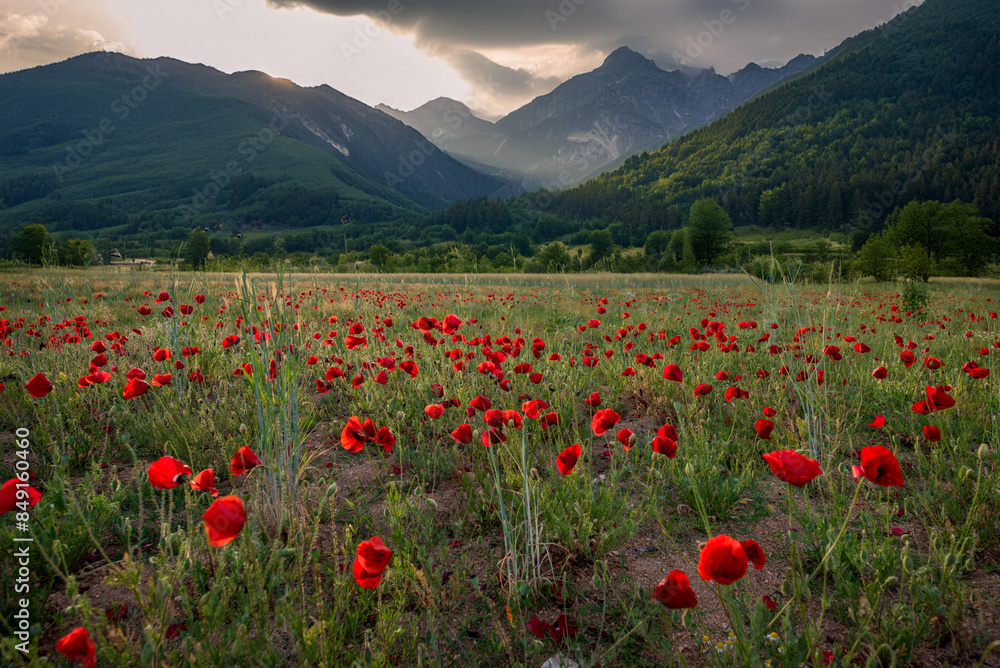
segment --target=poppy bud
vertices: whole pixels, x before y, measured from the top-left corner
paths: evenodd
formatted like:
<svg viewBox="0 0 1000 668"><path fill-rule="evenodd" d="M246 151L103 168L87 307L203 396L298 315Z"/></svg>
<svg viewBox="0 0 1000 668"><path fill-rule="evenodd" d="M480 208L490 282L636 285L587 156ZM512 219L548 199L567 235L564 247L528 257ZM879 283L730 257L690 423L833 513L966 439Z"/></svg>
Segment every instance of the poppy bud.
<svg viewBox="0 0 1000 668"><path fill-rule="evenodd" d="M396 412L396 416L397 420L403 420L406 416L405 412L401 410Z"/></svg>
<svg viewBox="0 0 1000 668"><path fill-rule="evenodd" d="M980 445L977 451L977 456L980 460L990 454L990 449L988 445L984 443Z"/></svg>

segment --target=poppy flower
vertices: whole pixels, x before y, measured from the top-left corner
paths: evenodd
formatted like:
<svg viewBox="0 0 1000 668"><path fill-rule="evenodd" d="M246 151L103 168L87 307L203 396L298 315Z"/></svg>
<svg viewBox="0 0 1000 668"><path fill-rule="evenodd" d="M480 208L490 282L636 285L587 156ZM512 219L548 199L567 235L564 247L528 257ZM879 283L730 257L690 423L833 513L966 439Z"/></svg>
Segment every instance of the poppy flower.
<svg viewBox="0 0 1000 668"><path fill-rule="evenodd" d="M241 532L246 522L246 514L242 501L234 494L216 499L210 506L203 515L210 546L215 547L221 547L233 541Z"/></svg>
<svg viewBox="0 0 1000 668"><path fill-rule="evenodd" d="M883 366L879 366L871 374L873 378L880 379L884 379L888 376L887 368Z"/></svg>
<svg viewBox="0 0 1000 668"><path fill-rule="evenodd" d="M557 644L561 643L563 637L570 637L577 634L578 630L574 620L569 616L564 614L560 614L553 624L549 625L547 630L550 636Z"/></svg>
<svg viewBox="0 0 1000 668"><path fill-rule="evenodd" d="M190 482L192 489L209 492L212 497L217 497L219 493L215 486L214 472L212 468L208 468L198 473Z"/></svg>
<svg viewBox="0 0 1000 668"><path fill-rule="evenodd" d="M954 399L941 387L926 386L927 404L934 410L941 410L954 407L956 403Z"/></svg>
<svg viewBox="0 0 1000 668"><path fill-rule="evenodd" d="M172 353L169 349L163 348L158 348L153 354L153 359L158 362L162 362L167 360L172 357Z"/></svg>
<svg viewBox="0 0 1000 668"><path fill-rule="evenodd" d="M463 444L469 444L472 440L472 430L470 424L461 424L451 432L451 437L457 442Z"/></svg>
<svg viewBox="0 0 1000 668"><path fill-rule="evenodd" d="M540 418L539 423L544 430L551 426L559 425L561 422L561 416L557 412L551 411Z"/></svg>
<svg viewBox="0 0 1000 668"><path fill-rule="evenodd" d="M688 578L684 572L679 570L674 570L669 573L666 578L656 585L653 596L653 600L657 601L668 608L675 609L691 608L697 606L697 600Z"/></svg>
<svg viewBox="0 0 1000 668"><path fill-rule="evenodd" d="M675 440L661 436L657 436L652 442L652 448L654 452L661 454L671 459L676 456L677 444Z"/></svg>
<svg viewBox="0 0 1000 668"><path fill-rule="evenodd" d="M926 438L930 441L935 442L940 441L941 437L940 429L936 426L923 426L923 431Z"/></svg>
<svg viewBox="0 0 1000 668"><path fill-rule="evenodd" d="M137 379L141 380L145 380L147 376L145 372L138 368L131 368L126 374L127 380Z"/></svg>
<svg viewBox="0 0 1000 668"><path fill-rule="evenodd" d="M185 464L179 460L169 456L164 456L151 464L148 469L148 478L153 487L160 489L170 489L178 486L183 482L183 478L191 474L192 470Z"/></svg>
<svg viewBox="0 0 1000 668"><path fill-rule="evenodd" d="M781 450L762 455L776 477L785 482L797 487L801 487L807 484L822 473L817 461L806 457L792 450Z"/></svg>
<svg viewBox="0 0 1000 668"><path fill-rule="evenodd" d="M886 419L884 415L880 414L874 418L873 422L868 423L868 426L878 429L882 428L886 423Z"/></svg>
<svg viewBox="0 0 1000 668"><path fill-rule="evenodd" d="M661 438L666 438L675 441L679 440L677 432L674 426L669 424L665 424L658 430L657 435Z"/></svg>
<svg viewBox="0 0 1000 668"><path fill-rule="evenodd" d="M918 414L925 415L929 414L931 410L930 406L926 400L922 400L914 403L911 407L912 412Z"/></svg>
<svg viewBox="0 0 1000 668"><path fill-rule="evenodd" d="M96 649L86 629L78 627L56 642L56 650L70 661L81 663L84 668L96 668Z"/></svg>
<svg viewBox="0 0 1000 668"><path fill-rule="evenodd" d="M24 387L31 396L35 398L44 398L53 388L53 386L42 372L39 372L28 381Z"/></svg>
<svg viewBox="0 0 1000 668"><path fill-rule="evenodd" d="M668 380L676 382L682 382L683 378L683 373L678 365L671 363L666 366L663 371L663 377Z"/></svg>
<svg viewBox="0 0 1000 668"><path fill-rule="evenodd" d="M590 407L595 408L601 405L602 401L599 392L593 392L585 401L584 399L584 404Z"/></svg>
<svg viewBox="0 0 1000 668"><path fill-rule="evenodd" d="M869 446L862 448L860 454L860 466L855 464L852 468L854 480L864 477L876 484L884 487L891 486L903 487L904 485L900 466L894 454L887 448L883 446Z"/></svg>
<svg viewBox="0 0 1000 668"><path fill-rule="evenodd" d="M27 502L29 508L35 506L42 497L42 493L16 478L13 478L5 482L0 490L0 515L16 510L21 510L19 503Z"/></svg>
<svg viewBox="0 0 1000 668"><path fill-rule="evenodd" d="M515 409L508 409L503 411L503 423L510 428L519 429L522 427L522 419L520 414Z"/></svg>
<svg viewBox="0 0 1000 668"><path fill-rule="evenodd" d="M749 561L758 571L765 566L766 560L766 555L762 548L753 539L749 539L740 542Z"/></svg>
<svg viewBox="0 0 1000 668"><path fill-rule="evenodd" d="M970 368L967 372L972 379L983 379L989 376L991 372L990 369L977 367L975 368Z"/></svg>
<svg viewBox="0 0 1000 668"><path fill-rule="evenodd" d="M223 349L228 349L236 345L240 342L240 337L236 335L229 335L223 338L222 345Z"/></svg>
<svg viewBox="0 0 1000 668"><path fill-rule="evenodd" d="M698 384L694 389L694 396L698 397L701 396L705 396L711 393L713 388L712 384Z"/></svg>
<svg viewBox="0 0 1000 668"><path fill-rule="evenodd" d="M373 438L375 442L382 446L383 450L388 453L392 453L396 438L387 426L381 426L377 433Z"/></svg>
<svg viewBox="0 0 1000 668"><path fill-rule="evenodd" d="M241 446L231 460L230 469L232 475L238 476L263 463L249 446Z"/></svg>
<svg viewBox="0 0 1000 668"><path fill-rule="evenodd" d="M473 408L479 411L486 411L492 408L492 402L487 398L481 395L477 395L470 403Z"/></svg>
<svg viewBox="0 0 1000 668"><path fill-rule="evenodd" d="M171 384L172 374L154 374L151 385L155 387L164 386L168 386Z"/></svg>
<svg viewBox="0 0 1000 668"><path fill-rule="evenodd" d="M763 412L766 417L770 418L774 417L777 413L778 412L774 409L770 407L764 407Z"/></svg>
<svg viewBox="0 0 1000 668"><path fill-rule="evenodd" d="M936 370L945 365L940 359L930 356L926 356L923 361L924 365L927 369Z"/></svg>
<svg viewBox="0 0 1000 668"><path fill-rule="evenodd" d="M123 391L123 397L126 399L133 399L146 393L149 389L149 384L143 380L138 378L132 378L127 383Z"/></svg>
<svg viewBox="0 0 1000 668"><path fill-rule="evenodd" d="M725 393L725 398L727 402L731 402L738 399L746 399L750 396L748 392L737 387L732 387L727 389Z"/></svg>
<svg viewBox="0 0 1000 668"><path fill-rule="evenodd" d="M443 415L444 409L440 404L436 403L426 405L424 409L425 414L431 419L438 419Z"/></svg>
<svg viewBox="0 0 1000 668"><path fill-rule="evenodd" d="M620 417L613 409L600 409L594 415L592 419L592 429L595 435L600 436L604 434L609 429L619 422Z"/></svg>
<svg viewBox="0 0 1000 668"><path fill-rule="evenodd" d="M582 453L582 449L580 444L575 444L563 450L557 457L557 468L563 476L569 475L573 470Z"/></svg>
<svg viewBox="0 0 1000 668"><path fill-rule="evenodd" d="M356 551L356 557L353 564L353 573L356 581L362 588L371 589L377 587L381 580L382 575L392 557L392 552L379 537L376 536L360 543Z"/></svg>
<svg viewBox="0 0 1000 668"><path fill-rule="evenodd" d="M490 428L482 433L481 440L483 447L489 447L508 441L502 431L492 428Z"/></svg>
<svg viewBox="0 0 1000 668"><path fill-rule="evenodd" d="M340 441L343 448L352 453L360 452L363 448L366 437L360 418L356 415L349 418L342 432Z"/></svg>
<svg viewBox="0 0 1000 668"><path fill-rule="evenodd" d="M502 428L504 425L503 412L498 409L490 409L484 413L484 420L489 426L497 428Z"/></svg>
<svg viewBox="0 0 1000 668"><path fill-rule="evenodd" d="M905 368L909 368L916 360L916 358L912 351L908 350L903 350L900 354L900 358Z"/></svg>
<svg viewBox="0 0 1000 668"><path fill-rule="evenodd" d="M726 535L720 534L709 539L700 553L698 567L699 574L705 581L715 581L722 585L729 585L739 580L745 575L748 565L748 557L741 543Z"/></svg>
<svg viewBox="0 0 1000 668"><path fill-rule="evenodd" d="M774 428L774 425L772 421L765 419L761 419L756 422L755 429L759 438L766 440L770 440L771 434Z"/></svg>
<svg viewBox="0 0 1000 668"><path fill-rule="evenodd" d="M624 447L626 451L630 450L635 441L635 436L633 431L627 428L623 428L616 434L616 438Z"/></svg>

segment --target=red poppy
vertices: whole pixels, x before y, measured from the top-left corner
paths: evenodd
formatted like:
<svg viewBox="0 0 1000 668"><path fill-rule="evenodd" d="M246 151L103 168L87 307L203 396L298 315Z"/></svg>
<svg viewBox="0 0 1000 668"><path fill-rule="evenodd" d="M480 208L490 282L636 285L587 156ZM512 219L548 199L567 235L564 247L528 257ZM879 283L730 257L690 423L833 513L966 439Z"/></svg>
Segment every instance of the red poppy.
<svg viewBox="0 0 1000 668"><path fill-rule="evenodd" d="M490 447L498 444L507 442L507 438L501 430L490 428L482 433L481 440L483 447Z"/></svg>
<svg viewBox="0 0 1000 668"><path fill-rule="evenodd" d="M154 374L151 385L155 387L162 386L168 386L171 384L172 374Z"/></svg>
<svg viewBox="0 0 1000 668"><path fill-rule="evenodd" d="M451 437L457 442L463 444L469 444L472 440L472 430L470 424L461 424L451 432Z"/></svg>
<svg viewBox="0 0 1000 668"><path fill-rule="evenodd" d="M776 410L770 407L764 407L763 412L765 416L769 418L773 417L777 414Z"/></svg>
<svg viewBox="0 0 1000 668"><path fill-rule="evenodd" d="M241 446L231 460L230 469L232 475L238 476L263 463L249 446Z"/></svg>
<svg viewBox="0 0 1000 668"><path fill-rule="evenodd" d="M887 367L881 366L875 369L872 373L872 377L879 379L884 379L888 376Z"/></svg>
<svg viewBox="0 0 1000 668"><path fill-rule="evenodd" d="M653 600L657 601L668 608L675 609L691 608L697 606L697 600L688 578L684 572L679 570L674 570L669 573L666 578L655 586Z"/></svg>
<svg viewBox="0 0 1000 668"><path fill-rule="evenodd" d="M520 429L522 426L522 419L520 414L515 409L508 409L503 411L503 421L509 428Z"/></svg>
<svg viewBox="0 0 1000 668"><path fill-rule="evenodd" d="M880 414L874 418L873 422L868 423L868 426L878 429L882 428L886 423L886 419L884 415Z"/></svg>
<svg viewBox="0 0 1000 668"><path fill-rule="evenodd" d="M432 419L438 419L443 415L444 409L440 404L435 403L433 404L429 404L425 406L424 411L427 416Z"/></svg>
<svg viewBox="0 0 1000 668"><path fill-rule="evenodd" d="M792 450L781 450L762 455L776 477L785 482L797 487L801 487L807 484L822 473L817 461L806 457Z"/></svg>
<svg viewBox="0 0 1000 668"><path fill-rule="evenodd" d="M983 379L989 376L991 372L990 369L976 367L974 368L970 368L967 372L972 379Z"/></svg>
<svg viewBox="0 0 1000 668"><path fill-rule="evenodd" d="M916 358L912 351L908 350L903 350L900 354L900 358L905 368L909 368L915 362Z"/></svg>
<svg viewBox="0 0 1000 668"><path fill-rule="evenodd" d="M613 409L600 409L594 415L592 419L592 429L595 435L600 436L604 434L609 429L619 422L620 417Z"/></svg>
<svg viewBox="0 0 1000 668"><path fill-rule="evenodd" d="M18 504L22 504L26 501L29 508L35 506L42 497L42 493L17 478L12 478L5 483L0 490L0 515L17 510L23 510Z"/></svg>
<svg viewBox="0 0 1000 668"><path fill-rule="evenodd" d="M911 407L912 412L918 414L925 415L929 414L931 410L930 406L926 400L922 400L914 403Z"/></svg>
<svg viewBox="0 0 1000 668"><path fill-rule="evenodd" d="M381 580L382 576L390 561L393 553L379 537L375 536L368 540L360 543L356 551L356 557L353 564L353 573L356 581L362 588L371 589L377 587Z"/></svg>
<svg viewBox="0 0 1000 668"><path fill-rule="evenodd" d="M940 359L930 356L926 356L923 361L925 367L931 370L935 370L940 368L945 365L943 363Z"/></svg>
<svg viewBox="0 0 1000 668"><path fill-rule="evenodd" d="M698 568L699 575L706 581L715 581L722 585L729 585L739 580L745 575L748 565L748 557L741 543L726 535L720 534L709 539L700 553Z"/></svg>
<svg viewBox="0 0 1000 668"><path fill-rule="evenodd" d="M558 455L556 464L558 469L563 476L569 475L573 470L582 453L582 449L580 444L575 444L566 448Z"/></svg>
<svg viewBox="0 0 1000 668"><path fill-rule="evenodd" d="M158 294L160 295L155 299L156 303L161 303L171 301L171 298L168 292L164 291Z"/></svg>
<svg viewBox="0 0 1000 668"><path fill-rule="evenodd" d="M147 376L143 370L136 368L131 368L126 374L126 379L130 380L134 379L145 380Z"/></svg>
<svg viewBox="0 0 1000 668"><path fill-rule="evenodd" d="M54 389L52 385L43 373L39 372L28 381L24 387L31 396L35 398L43 398Z"/></svg>
<svg viewBox="0 0 1000 668"><path fill-rule="evenodd" d="M551 426L559 425L561 422L561 416L557 412L551 411L540 418L539 423L544 430Z"/></svg>
<svg viewBox="0 0 1000 668"><path fill-rule="evenodd" d="M936 426L923 426L923 431L927 439L933 442L940 441L941 437L940 429Z"/></svg>
<svg viewBox="0 0 1000 668"><path fill-rule="evenodd" d="M236 345L240 342L240 337L236 335L229 335L223 338L222 344L222 348L226 349L230 348Z"/></svg>
<svg viewBox="0 0 1000 668"><path fill-rule="evenodd" d="M926 386L927 404L934 410L941 410L954 407L956 403L954 398L947 394L943 386L936 387L930 386Z"/></svg>
<svg viewBox="0 0 1000 668"><path fill-rule="evenodd" d="M863 476L876 484L882 486L894 486L903 487L904 485L900 466L894 454L887 448L883 446L869 446L862 448L860 454L860 466L854 465L852 469L855 481Z"/></svg>
<svg viewBox="0 0 1000 668"><path fill-rule="evenodd" d="M78 627L56 642L56 650L70 661L81 663L84 668L96 668L96 649L86 629Z"/></svg>
<svg viewBox="0 0 1000 668"><path fill-rule="evenodd" d="M363 448L366 437L360 418L357 416L351 416L342 431L340 442L343 448L352 453L360 452Z"/></svg>
<svg viewBox="0 0 1000 668"><path fill-rule="evenodd" d="M215 486L214 472L211 467L200 472L194 476L190 483L193 490L208 491L212 497L217 497L219 493Z"/></svg>
<svg viewBox="0 0 1000 668"><path fill-rule="evenodd" d="M674 426L669 424L665 424L658 430L657 435L661 438L666 438L675 441L679 440L677 432Z"/></svg>
<svg viewBox="0 0 1000 668"><path fill-rule="evenodd" d="M707 395L712 392L713 386L709 384L698 384L694 390L694 396L698 397Z"/></svg>
<svg viewBox="0 0 1000 668"><path fill-rule="evenodd" d="M675 440L673 439L661 436L657 436L652 442L652 447L653 451L672 459L676 456L677 444Z"/></svg>
<svg viewBox="0 0 1000 668"><path fill-rule="evenodd" d="M765 419L761 419L756 422L755 429L759 438L766 440L770 440L774 425L772 421Z"/></svg>
<svg viewBox="0 0 1000 668"><path fill-rule="evenodd" d="M624 447L626 451L630 450L635 441L635 435L633 431L627 428L623 428L616 434L616 438Z"/></svg>
<svg viewBox="0 0 1000 668"><path fill-rule="evenodd" d="M149 384L143 380L138 378L132 378L127 383L123 391L123 397L126 399L133 399L146 393L149 389Z"/></svg>
<svg viewBox="0 0 1000 668"><path fill-rule="evenodd" d="M151 484L158 489L170 489L176 487L182 483L184 478L192 473L191 469L181 461L169 456L164 456L151 464L148 469L148 477Z"/></svg>
<svg viewBox="0 0 1000 668"><path fill-rule="evenodd" d="M158 348L153 354L153 359L158 362L162 362L171 358L173 353L168 349L164 348Z"/></svg>
<svg viewBox="0 0 1000 668"><path fill-rule="evenodd" d="M602 401L599 392L593 392L585 401L584 399L584 404L590 407L595 408L601 405Z"/></svg>
<svg viewBox="0 0 1000 668"><path fill-rule="evenodd" d="M484 420L489 426L497 428L502 428L504 425L503 412L498 409L490 409L484 413Z"/></svg>
<svg viewBox="0 0 1000 668"><path fill-rule="evenodd" d="M749 539L740 542L749 561L758 571L765 566L766 560L766 555L762 548L753 539Z"/></svg>
<svg viewBox="0 0 1000 668"><path fill-rule="evenodd" d="M235 539L241 533L246 521L246 515L243 503L237 496L231 495L218 498L213 502L203 515L210 546L215 547L222 547Z"/></svg>
<svg viewBox="0 0 1000 668"><path fill-rule="evenodd" d="M747 391L743 390L738 387L732 387L727 389L725 394L725 398L727 402L731 402L738 399L748 399L749 395Z"/></svg>
<svg viewBox="0 0 1000 668"><path fill-rule="evenodd" d="M867 353L871 351L870 347L863 343L859 342L854 346L854 350L858 353Z"/></svg>
<svg viewBox="0 0 1000 668"><path fill-rule="evenodd" d="M383 450L388 453L392 453L396 438L387 426L383 426L378 429L377 434L372 438L375 442L382 446Z"/></svg>
<svg viewBox="0 0 1000 668"><path fill-rule="evenodd" d="M489 399L484 397L480 394L469 403L473 408L479 411L484 411L488 410L492 407L492 403Z"/></svg>
<svg viewBox="0 0 1000 668"><path fill-rule="evenodd" d="M663 371L663 377L668 380L676 382L682 382L683 378L683 373L678 365L671 363L666 366Z"/></svg>

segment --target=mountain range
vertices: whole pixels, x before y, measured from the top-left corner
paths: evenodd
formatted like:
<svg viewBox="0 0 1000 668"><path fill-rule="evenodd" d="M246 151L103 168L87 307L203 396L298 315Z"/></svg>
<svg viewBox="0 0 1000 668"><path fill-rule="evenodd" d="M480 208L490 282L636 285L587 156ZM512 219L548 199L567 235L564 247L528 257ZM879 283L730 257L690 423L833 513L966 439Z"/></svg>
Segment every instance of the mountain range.
<svg viewBox="0 0 1000 668"><path fill-rule="evenodd" d="M447 153L480 170L512 180L514 189L562 188L579 183L620 165L625 158L646 150L654 150L675 137L712 121L769 87L816 64L817 58L802 54L780 68L764 68L752 63L727 77L719 75L712 69L680 69L668 71L626 46L613 51L597 69L572 78L493 123L475 116L465 104L446 98L438 98L406 113L381 104L378 108L413 127Z"/></svg>

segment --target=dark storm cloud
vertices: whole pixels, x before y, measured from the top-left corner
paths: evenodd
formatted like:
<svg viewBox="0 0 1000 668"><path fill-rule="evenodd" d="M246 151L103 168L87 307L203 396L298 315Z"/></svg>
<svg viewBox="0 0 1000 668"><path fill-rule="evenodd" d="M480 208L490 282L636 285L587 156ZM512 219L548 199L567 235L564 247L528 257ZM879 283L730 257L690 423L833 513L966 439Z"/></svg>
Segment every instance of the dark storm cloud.
<svg viewBox="0 0 1000 668"><path fill-rule="evenodd" d="M885 22L900 11L918 4L916 0L375 0L269 0L273 6L305 6L340 16L366 15L396 33L414 35L418 47L449 62L482 95L485 77L493 76L504 96L537 94L552 83L523 69L502 67L482 56L480 52L500 49L513 50L550 45L570 45L584 52L605 54L625 44L664 65L679 64L714 68L726 74L751 62L782 63L803 52L819 55L853 34Z"/></svg>

